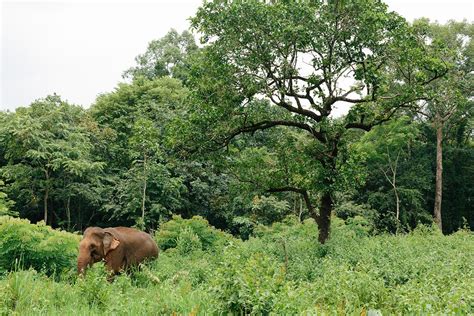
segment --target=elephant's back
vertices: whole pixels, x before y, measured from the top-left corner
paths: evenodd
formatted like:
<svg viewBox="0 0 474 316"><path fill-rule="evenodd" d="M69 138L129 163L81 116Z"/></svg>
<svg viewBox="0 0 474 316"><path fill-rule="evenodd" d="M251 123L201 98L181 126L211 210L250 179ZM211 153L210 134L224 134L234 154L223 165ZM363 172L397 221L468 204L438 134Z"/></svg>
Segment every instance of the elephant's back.
<svg viewBox="0 0 474 316"><path fill-rule="evenodd" d="M142 235L142 234L150 236L150 235L142 231L138 230L134 228L128 227L123 227L119 226L121 227L116 227L110 228L121 234L132 235Z"/></svg>
<svg viewBox="0 0 474 316"><path fill-rule="evenodd" d="M126 235L128 237L123 240L126 240L127 246L133 250L141 249L147 254L143 257L158 257L158 248L155 241L150 234L132 228L126 227L116 227L115 230L122 236ZM138 257L142 257L139 254Z"/></svg>

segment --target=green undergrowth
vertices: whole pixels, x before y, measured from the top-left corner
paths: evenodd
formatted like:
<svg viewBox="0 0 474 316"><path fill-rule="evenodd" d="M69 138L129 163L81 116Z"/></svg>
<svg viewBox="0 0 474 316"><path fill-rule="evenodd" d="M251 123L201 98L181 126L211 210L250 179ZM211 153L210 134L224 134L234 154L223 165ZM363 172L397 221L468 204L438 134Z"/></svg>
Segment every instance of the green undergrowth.
<svg viewBox="0 0 474 316"><path fill-rule="evenodd" d="M474 314L474 237L471 232L463 231L444 237L434 228L422 226L407 234L370 236L366 221L360 218L346 223L334 217L331 238L325 245L318 245L316 227L312 219L299 223L292 217L268 227L258 227L249 241L242 241L213 228L202 218L185 219L175 218L156 234L159 244L167 246L158 259L129 274L120 275L111 283L107 282L103 265L97 263L84 278L77 278L73 272L74 268L49 276L40 269L16 267L0 276L0 314L27 315L86 315L203 314L341 314Z"/></svg>
<svg viewBox="0 0 474 316"><path fill-rule="evenodd" d="M79 235L53 229L42 222L35 225L24 219L15 218L8 216L0 216L0 274L13 269L23 269L32 268L45 273L48 275L67 273L75 263L77 256L77 246L80 239Z"/></svg>

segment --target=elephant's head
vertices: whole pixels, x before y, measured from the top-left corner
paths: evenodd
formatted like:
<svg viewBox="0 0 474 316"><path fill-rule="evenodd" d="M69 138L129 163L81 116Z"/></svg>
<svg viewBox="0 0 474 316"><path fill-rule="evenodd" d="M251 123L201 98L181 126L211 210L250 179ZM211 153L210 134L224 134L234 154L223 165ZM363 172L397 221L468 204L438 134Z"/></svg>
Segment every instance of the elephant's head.
<svg viewBox="0 0 474 316"><path fill-rule="evenodd" d="M104 229L97 227L90 227L85 230L82 240L79 245L79 252L77 262L77 268L79 274L84 274L87 268L93 264L100 261L105 258L108 252L116 248L120 245L120 241L112 235L112 233Z"/></svg>

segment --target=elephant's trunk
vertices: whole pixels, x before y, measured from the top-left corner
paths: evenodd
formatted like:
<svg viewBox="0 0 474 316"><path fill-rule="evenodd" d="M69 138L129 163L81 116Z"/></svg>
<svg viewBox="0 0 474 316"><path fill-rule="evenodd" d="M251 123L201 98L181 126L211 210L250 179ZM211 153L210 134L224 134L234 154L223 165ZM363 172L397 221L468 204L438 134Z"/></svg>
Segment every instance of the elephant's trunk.
<svg viewBox="0 0 474 316"><path fill-rule="evenodd" d="M88 265L89 265L89 263L84 261L79 261L78 259L77 267L77 271L79 275L84 275Z"/></svg>
<svg viewBox="0 0 474 316"><path fill-rule="evenodd" d="M80 250L79 253L77 263L77 271L79 275L84 275L88 266L90 265L91 261L90 254L89 256L87 252Z"/></svg>

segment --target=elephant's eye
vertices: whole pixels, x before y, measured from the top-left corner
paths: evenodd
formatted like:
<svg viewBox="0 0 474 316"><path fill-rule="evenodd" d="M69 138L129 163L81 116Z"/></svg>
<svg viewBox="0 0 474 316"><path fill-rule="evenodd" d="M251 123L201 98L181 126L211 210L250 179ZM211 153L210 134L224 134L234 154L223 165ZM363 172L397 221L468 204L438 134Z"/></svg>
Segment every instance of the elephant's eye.
<svg viewBox="0 0 474 316"><path fill-rule="evenodd" d="M97 250L95 246L93 245L90 246L90 251L91 255L97 254Z"/></svg>

